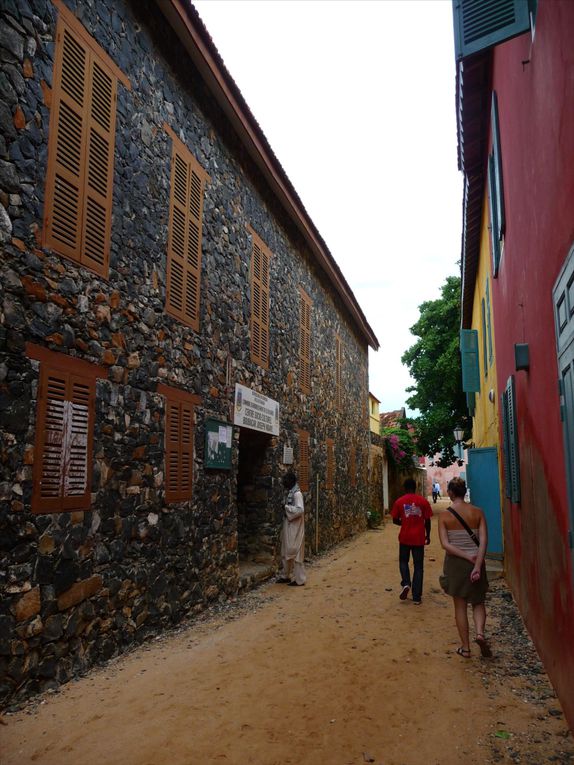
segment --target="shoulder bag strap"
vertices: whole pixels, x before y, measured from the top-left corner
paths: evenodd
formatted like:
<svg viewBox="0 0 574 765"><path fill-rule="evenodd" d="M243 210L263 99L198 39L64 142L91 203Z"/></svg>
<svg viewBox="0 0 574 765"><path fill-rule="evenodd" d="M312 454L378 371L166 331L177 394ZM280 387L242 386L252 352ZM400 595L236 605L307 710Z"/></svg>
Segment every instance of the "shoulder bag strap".
<svg viewBox="0 0 574 765"><path fill-rule="evenodd" d="M477 536L471 529L466 522L455 509L449 506L448 511L455 516L467 532L475 544L479 546L480 542Z"/></svg>

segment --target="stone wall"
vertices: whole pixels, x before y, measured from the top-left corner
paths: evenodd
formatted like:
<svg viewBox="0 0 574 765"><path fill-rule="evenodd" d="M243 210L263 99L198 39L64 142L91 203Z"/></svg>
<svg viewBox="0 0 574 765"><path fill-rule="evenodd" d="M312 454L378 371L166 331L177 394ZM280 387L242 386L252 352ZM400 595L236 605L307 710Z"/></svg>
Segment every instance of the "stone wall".
<svg viewBox="0 0 574 765"><path fill-rule="evenodd" d="M254 388L281 403L281 429L265 461L267 501L263 548L277 546L282 500L281 482L283 446L297 447L296 429L310 431L311 491L307 493L307 548L315 545L316 474L320 476L318 539L321 550L364 528L368 500L365 482L353 486L347 468L351 443L357 448L357 471L362 475L370 437L365 419L367 347L328 282L241 145L154 3L104 0L66 3L132 83L132 88L118 87L114 167L112 241L108 279L44 248L42 234L56 11L49 0L5 0L0 25L0 239L3 249L0 285L0 588L0 699L13 701L61 683L206 606L211 600L232 597L238 592L238 527L237 482L239 431L234 429L232 470L203 470L205 422L209 416L229 421L235 382ZM105 367L108 377L97 381L91 509L80 512L34 514L31 507L39 363L25 354L28 342ZM165 122L179 135L209 176L205 189L202 250L201 325L199 334L164 313L171 145ZM164 452L165 400L156 390L159 382L197 394L193 500L166 504ZM250 362L249 224L271 249L270 369L264 370ZM312 298L312 394L302 396L297 385L299 286ZM335 332L341 336L344 350L343 407L337 412L333 396ZM326 437L336 439L336 490L324 490Z"/></svg>

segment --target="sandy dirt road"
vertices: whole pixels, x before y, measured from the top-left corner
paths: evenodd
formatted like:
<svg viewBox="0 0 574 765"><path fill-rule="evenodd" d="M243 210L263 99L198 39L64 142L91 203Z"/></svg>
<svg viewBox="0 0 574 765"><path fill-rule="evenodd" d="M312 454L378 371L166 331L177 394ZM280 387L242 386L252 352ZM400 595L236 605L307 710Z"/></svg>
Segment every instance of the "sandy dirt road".
<svg viewBox="0 0 574 765"><path fill-rule="evenodd" d="M218 765L359 765L368 761L383 765L458 765L462 763L518 762L527 763L574 762L574 749L558 704L541 673L529 677L516 668L516 643L496 615L508 601L508 592L493 593L493 615L487 625L496 655L492 660L481 659L476 645L469 661L454 654L458 645L450 599L439 590L437 582L442 559L434 520L431 546L427 548L423 605L398 600L397 529L389 521L383 529L366 532L310 565L307 587L297 589L270 583L238 601L118 659L16 714L5 716L0 731L1 765Z"/></svg>

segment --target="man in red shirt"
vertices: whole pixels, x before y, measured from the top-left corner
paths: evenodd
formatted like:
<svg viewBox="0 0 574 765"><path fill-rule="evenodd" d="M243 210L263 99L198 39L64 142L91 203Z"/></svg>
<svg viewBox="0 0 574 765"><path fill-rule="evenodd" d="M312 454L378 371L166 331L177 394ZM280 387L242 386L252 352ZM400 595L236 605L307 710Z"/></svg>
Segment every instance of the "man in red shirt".
<svg viewBox="0 0 574 765"><path fill-rule="evenodd" d="M401 577L401 591L399 596L401 600L405 600L411 588L411 577L409 563L411 552L413 557L414 569L412 581L412 592L413 602L416 606L421 604L423 580L424 558L424 546L430 543L431 518L433 514L431 507L427 500L416 493L416 482L410 477L404 483L405 494L396 500L392 508L391 515L394 524L401 526L399 534L399 565Z"/></svg>

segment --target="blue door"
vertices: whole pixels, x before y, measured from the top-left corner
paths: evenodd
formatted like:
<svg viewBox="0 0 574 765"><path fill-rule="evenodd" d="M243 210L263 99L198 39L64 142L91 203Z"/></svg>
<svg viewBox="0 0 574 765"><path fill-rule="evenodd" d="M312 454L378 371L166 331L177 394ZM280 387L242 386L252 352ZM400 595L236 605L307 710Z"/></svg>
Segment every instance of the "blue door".
<svg viewBox="0 0 574 765"><path fill-rule="evenodd" d="M475 505L479 507L484 511L488 527L488 544L487 553L491 555L502 556L503 552L503 546L500 493L498 459L496 447L468 449L468 463L467 472L471 501Z"/></svg>

